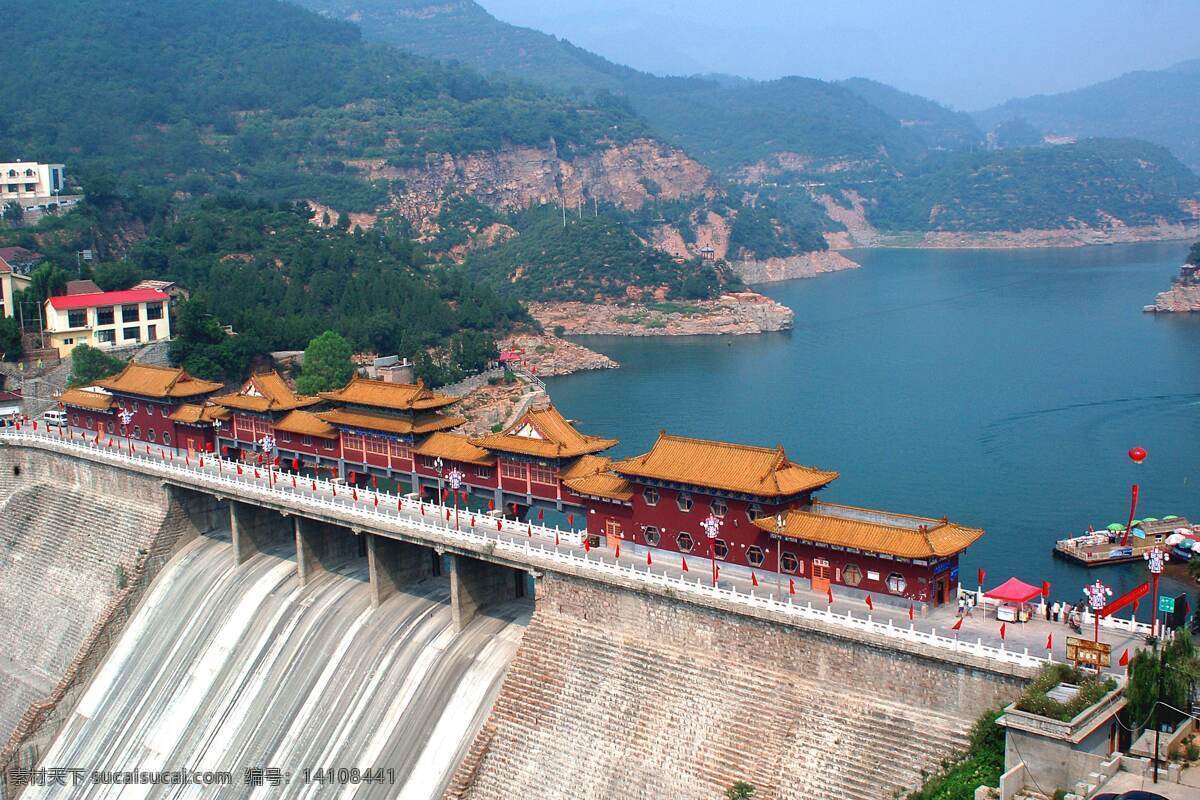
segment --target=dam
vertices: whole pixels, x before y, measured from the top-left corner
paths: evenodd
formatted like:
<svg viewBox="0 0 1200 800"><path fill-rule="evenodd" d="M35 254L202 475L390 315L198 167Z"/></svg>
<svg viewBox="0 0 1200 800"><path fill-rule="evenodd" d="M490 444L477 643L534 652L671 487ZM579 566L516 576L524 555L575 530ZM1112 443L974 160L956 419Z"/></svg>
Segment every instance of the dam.
<svg viewBox="0 0 1200 800"><path fill-rule="evenodd" d="M722 589L571 552L570 533L487 518L457 527L443 510L384 495L347 496L332 486L294 487L290 479L237 471L228 463L180 464L162 454L132 455L45 435L0 435L3 512L22 498L61 498L74 512L42 502L26 508L27 521L3 530L11 552L0 568L47 559L95 576L96 594L117 561L129 576L110 601L77 606L81 633L60 637L53 659L29 650L17 666L0 661L0 678L14 683L31 671L44 675L4 751L8 796L210 796L202 786L19 787L12 782L13 767L229 771L234 784L220 796L377 796L475 798L711 798L739 779L754 783L761 798L886 798L920 783L922 774L965 747L965 734L979 713L1014 697L1040 661L1024 653L959 643L925 632ZM303 771L322 767L392 770L394 783L306 783ZM30 535L55 529L60 546L30 552ZM245 769L264 768L279 784L246 785ZM98 565L78 556L85 542L111 559ZM12 598L53 614L51 598ZM26 568L23 589L33 595L44 582ZM142 516L117 519L130 503L145 504ZM105 635L85 634L88 614ZM60 673L64 652L76 656Z"/></svg>

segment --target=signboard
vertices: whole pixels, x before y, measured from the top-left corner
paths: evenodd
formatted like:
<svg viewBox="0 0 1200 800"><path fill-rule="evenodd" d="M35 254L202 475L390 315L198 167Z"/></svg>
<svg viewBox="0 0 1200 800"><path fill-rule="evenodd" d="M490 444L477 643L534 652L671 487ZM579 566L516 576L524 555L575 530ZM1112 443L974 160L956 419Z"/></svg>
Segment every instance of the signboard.
<svg viewBox="0 0 1200 800"><path fill-rule="evenodd" d="M1167 596L1160 596L1158 608L1159 612L1166 613L1173 613L1175 609L1175 598Z"/></svg>
<svg viewBox="0 0 1200 800"><path fill-rule="evenodd" d="M1111 667L1111 645L1105 643L1074 637L1067 637L1066 654L1067 660L1073 662L1078 666L1090 666L1098 669Z"/></svg>
<svg viewBox="0 0 1200 800"><path fill-rule="evenodd" d="M1127 547L1115 548L1109 551L1108 557L1113 558L1131 557L1133 554L1133 547Z"/></svg>

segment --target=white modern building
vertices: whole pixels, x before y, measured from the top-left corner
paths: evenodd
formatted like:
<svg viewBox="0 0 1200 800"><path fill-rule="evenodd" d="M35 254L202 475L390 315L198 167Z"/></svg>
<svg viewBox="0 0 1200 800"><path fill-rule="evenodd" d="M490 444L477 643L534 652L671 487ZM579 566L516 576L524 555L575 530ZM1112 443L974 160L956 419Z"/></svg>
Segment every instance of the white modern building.
<svg viewBox="0 0 1200 800"><path fill-rule="evenodd" d="M65 177L64 165L17 161L9 163L0 162L0 204L15 200L25 206L41 204L51 200L64 191Z"/></svg>
<svg viewBox="0 0 1200 800"><path fill-rule="evenodd" d="M58 350L60 357L65 357L79 344L108 349L134 346L138 344L170 338L169 294L152 289L131 289L118 291L55 296L45 302L45 325L50 345Z"/></svg>

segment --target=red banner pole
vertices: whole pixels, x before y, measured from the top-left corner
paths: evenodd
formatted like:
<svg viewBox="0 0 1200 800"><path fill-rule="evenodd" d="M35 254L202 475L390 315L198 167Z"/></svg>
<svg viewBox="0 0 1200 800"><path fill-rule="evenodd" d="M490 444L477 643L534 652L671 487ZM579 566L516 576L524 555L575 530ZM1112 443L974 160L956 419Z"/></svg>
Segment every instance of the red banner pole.
<svg viewBox="0 0 1200 800"><path fill-rule="evenodd" d="M1131 508L1129 518L1123 539L1122 546L1128 545L1132 525L1136 510L1138 498L1139 488L1137 484L1133 484L1131 491L1132 498L1131 501Z"/></svg>

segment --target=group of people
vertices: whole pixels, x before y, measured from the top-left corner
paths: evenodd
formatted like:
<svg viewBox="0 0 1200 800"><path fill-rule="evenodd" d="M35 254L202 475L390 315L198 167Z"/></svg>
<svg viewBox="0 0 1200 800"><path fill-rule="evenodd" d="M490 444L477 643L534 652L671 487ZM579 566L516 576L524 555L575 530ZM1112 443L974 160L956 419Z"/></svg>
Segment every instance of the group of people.
<svg viewBox="0 0 1200 800"><path fill-rule="evenodd" d="M1047 619L1052 621L1065 623L1077 633L1081 632L1083 615L1086 606L1084 602L1080 601L1073 605L1066 602L1056 602L1049 606L1043 605L1046 609Z"/></svg>

